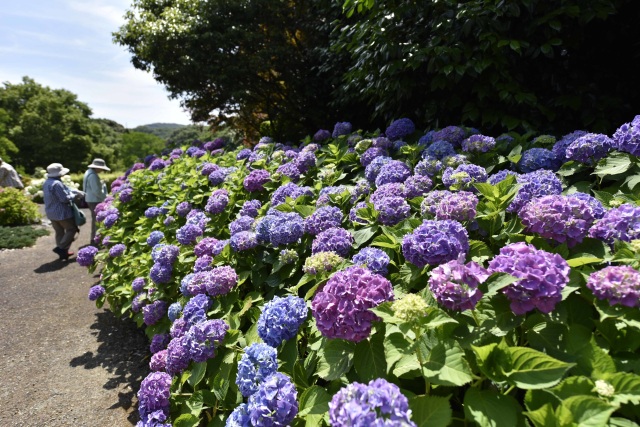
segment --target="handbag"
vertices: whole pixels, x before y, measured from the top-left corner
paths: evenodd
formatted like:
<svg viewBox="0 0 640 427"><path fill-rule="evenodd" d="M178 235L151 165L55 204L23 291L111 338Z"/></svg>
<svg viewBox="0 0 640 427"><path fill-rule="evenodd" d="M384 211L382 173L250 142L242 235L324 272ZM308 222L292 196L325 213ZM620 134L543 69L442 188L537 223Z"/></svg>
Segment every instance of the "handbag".
<svg viewBox="0 0 640 427"><path fill-rule="evenodd" d="M71 202L70 201L70 205L73 211L74 217L75 222L77 226L81 226L85 224L86 222L86 216L83 211L78 208L75 203Z"/></svg>

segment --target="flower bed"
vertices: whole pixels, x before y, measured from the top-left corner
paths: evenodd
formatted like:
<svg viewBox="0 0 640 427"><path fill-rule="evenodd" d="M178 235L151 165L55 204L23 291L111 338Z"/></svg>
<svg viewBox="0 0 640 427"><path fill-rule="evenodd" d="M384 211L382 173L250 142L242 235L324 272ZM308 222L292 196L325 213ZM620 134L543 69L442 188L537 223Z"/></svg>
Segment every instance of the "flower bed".
<svg viewBox="0 0 640 427"><path fill-rule="evenodd" d="M139 394L140 425L280 426L447 425L549 426L554 425L632 425L639 420L640 385L638 348L640 344L640 197L640 115L610 137L577 131L559 140L546 135L532 140L518 135L486 136L473 129L452 126L421 134L407 118L392 123L383 135L354 132L346 121L292 146L264 138L252 149L227 149L220 140L173 151L162 157L150 156L112 184L112 196L97 208L100 226L96 246L80 250L77 261L92 271L101 265L101 282L89 294L99 307L107 301L114 312L133 317L151 338L151 374L143 381Z"/></svg>

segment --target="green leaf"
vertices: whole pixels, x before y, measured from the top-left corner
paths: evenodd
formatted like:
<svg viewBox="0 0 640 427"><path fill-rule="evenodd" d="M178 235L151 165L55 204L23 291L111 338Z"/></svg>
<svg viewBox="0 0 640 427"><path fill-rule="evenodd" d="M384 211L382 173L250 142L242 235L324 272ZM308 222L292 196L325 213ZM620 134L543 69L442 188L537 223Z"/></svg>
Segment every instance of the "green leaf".
<svg viewBox="0 0 640 427"><path fill-rule="evenodd" d="M216 375L213 380L213 386L212 390L218 400L224 400L228 391L230 385L230 381L231 373L233 369L235 362L235 353L232 351L225 355L221 365Z"/></svg>
<svg viewBox="0 0 640 427"><path fill-rule="evenodd" d="M515 282L519 279L506 273L494 273L484 282L480 284L479 289L488 297L492 296L498 293L498 291L506 287Z"/></svg>
<svg viewBox="0 0 640 427"><path fill-rule="evenodd" d="M593 173L601 178L610 175L617 175L625 172L633 165L630 155L625 153L615 152L601 160L597 165Z"/></svg>
<svg viewBox="0 0 640 427"><path fill-rule="evenodd" d="M196 427L200 424L200 419L192 414L182 414L173 422L173 426L176 427Z"/></svg>
<svg viewBox="0 0 640 427"><path fill-rule="evenodd" d="M543 353L526 347L501 347L500 350L505 351L508 355L511 361L510 366L505 366L504 371L507 382L520 388L525 389L534 389L550 387L558 383L569 368L575 364L562 362Z"/></svg>
<svg viewBox="0 0 640 427"><path fill-rule="evenodd" d="M471 388L465 393L464 402L464 408L466 419L472 420L481 427L495 427L510 426L517 427L525 425L521 406L513 397L496 393L490 390L480 390L476 388Z"/></svg>
<svg viewBox="0 0 640 427"><path fill-rule="evenodd" d="M186 405L194 416L199 417L200 414L204 406L204 395L202 390L197 390L199 391L194 392L190 398L186 401Z"/></svg>
<svg viewBox="0 0 640 427"><path fill-rule="evenodd" d="M205 361L200 363L195 363L192 365L191 374L187 382L193 387L200 383L200 382L204 377L206 372L207 364Z"/></svg>
<svg viewBox="0 0 640 427"><path fill-rule="evenodd" d="M396 362L397 362L405 356L410 345L409 341L405 338L403 334L399 332L393 332L384 337L384 353L387 365L387 373L391 371ZM387 327L387 331L391 328Z"/></svg>
<svg viewBox="0 0 640 427"><path fill-rule="evenodd" d="M452 412L448 398L436 396L417 396L409 400L409 405L412 412L412 419L415 423L417 427L445 427L450 424L452 417Z"/></svg>
<svg viewBox="0 0 640 427"><path fill-rule="evenodd" d="M384 337L380 332L367 339L360 341L356 346L354 356L354 367L361 381L367 382L377 378L385 378L387 371L387 365L384 350Z"/></svg>
<svg viewBox="0 0 640 427"><path fill-rule="evenodd" d="M347 372L352 366L356 343L340 339L327 340L326 344L319 352L320 358L318 362L318 368L316 373L319 377L329 381L337 379Z"/></svg>
<svg viewBox="0 0 640 427"><path fill-rule="evenodd" d="M355 248L359 248L366 243L375 235L379 228L376 224L372 226L366 227L358 230L353 233L355 245Z"/></svg>
<svg viewBox="0 0 640 427"><path fill-rule="evenodd" d="M615 388L615 393L612 399L612 403L619 404L625 404L630 403L634 405L640 404L640 376L631 373L619 372L605 377L605 380L611 384Z"/></svg>
<svg viewBox="0 0 640 427"><path fill-rule="evenodd" d="M442 342L433 347L423 365L423 375L431 382L435 384L451 386L461 386L468 383L473 379L471 370L466 360L464 351L457 343L453 344L449 342Z"/></svg>
<svg viewBox="0 0 640 427"><path fill-rule="evenodd" d="M605 426L608 421L610 416L617 408L608 404L599 398L590 396L573 396L563 401L560 406L556 409L556 415L562 426L569 425L577 425L581 427L600 427Z"/></svg>
<svg viewBox="0 0 640 427"><path fill-rule="evenodd" d="M420 371L420 365L417 356L414 354L404 354L397 363L393 370L393 375L400 378L415 378L421 376Z"/></svg>
<svg viewBox="0 0 640 427"><path fill-rule="evenodd" d="M492 381L500 383L504 381L505 379L502 369L500 358L505 356L497 349L498 345L494 343L480 347L473 346L471 347L476 357L476 363L483 374Z"/></svg>
<svg viewBox="0 0 640 427"><path fill-rule="evenodd" d="M573 268L581 266L595 263L599 263L603 261L603 259L595 257L584 256L582 257L572 258L567 260L568 265Z"/></svg>
<svg viewBox="0 0 640 427"><path fill-rule="evenodd" d="M470 249L469 250L469 256L473 262L482 263L487 260L495 256L487 244L481 241L471 239L469 242Z"/></svg>
<svg viewBox="0 0 640 427"><path fill-rule="evenodd" d="M303 392L299 400L300 410L297 416L304 418L307 426L316 426L320 424L320 420L322 419L329 408L329 402L332 397L324 388L314 385Z"/></svg>
<svg viewBox="0 0 640 427"><path fill-rule="evenodd" d="M558 427L559 425L556 418L555 412L553 407L549 402L541 407L533 411L526 412L525 414L534 425L536 427Z"/></svg>

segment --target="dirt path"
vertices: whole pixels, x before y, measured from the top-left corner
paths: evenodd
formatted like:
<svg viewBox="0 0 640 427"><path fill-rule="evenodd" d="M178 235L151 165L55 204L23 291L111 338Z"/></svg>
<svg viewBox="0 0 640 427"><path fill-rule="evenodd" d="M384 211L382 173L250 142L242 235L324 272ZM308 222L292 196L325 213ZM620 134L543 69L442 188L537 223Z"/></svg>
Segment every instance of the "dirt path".
<svg viewBox="0 0 640 427"><path fill-rule="evenodd" d="M105 309L96 309L95 304L87 299L88 289L99 280L76 263L74 254L70 262L59 261L51 249L55 246L53 233L39 239L34 247L0 252L0 409L0 426L131 426L138 421L135 396L141 380L148 374L148 340L131 320L121 320ZM71 249L75 252L89 241L89 226L85 225Z"/></svg>

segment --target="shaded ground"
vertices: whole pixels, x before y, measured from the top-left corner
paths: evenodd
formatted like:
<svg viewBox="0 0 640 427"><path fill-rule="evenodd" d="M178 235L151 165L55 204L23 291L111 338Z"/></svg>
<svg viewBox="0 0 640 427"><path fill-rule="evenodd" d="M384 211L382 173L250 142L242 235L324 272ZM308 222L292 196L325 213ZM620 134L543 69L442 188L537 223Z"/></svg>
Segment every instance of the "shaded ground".
<svg viewBox="0 0 640 427"><path fill-rule="evenodd" d="M141 380L148 374L148 340L132 321L119 319L106 309L98 309L87 299L88 289L99 280L75 262L75 254L69 262L57 261L57 255L51 251L55 244L52 234L39 238L35 246L30 248L0 251L0 305L2 316L0 326L0 426L130 426L137 422L136 395ZM89 225L81 226L81 233L70 249L75 252L89 241Z"/></svg>

